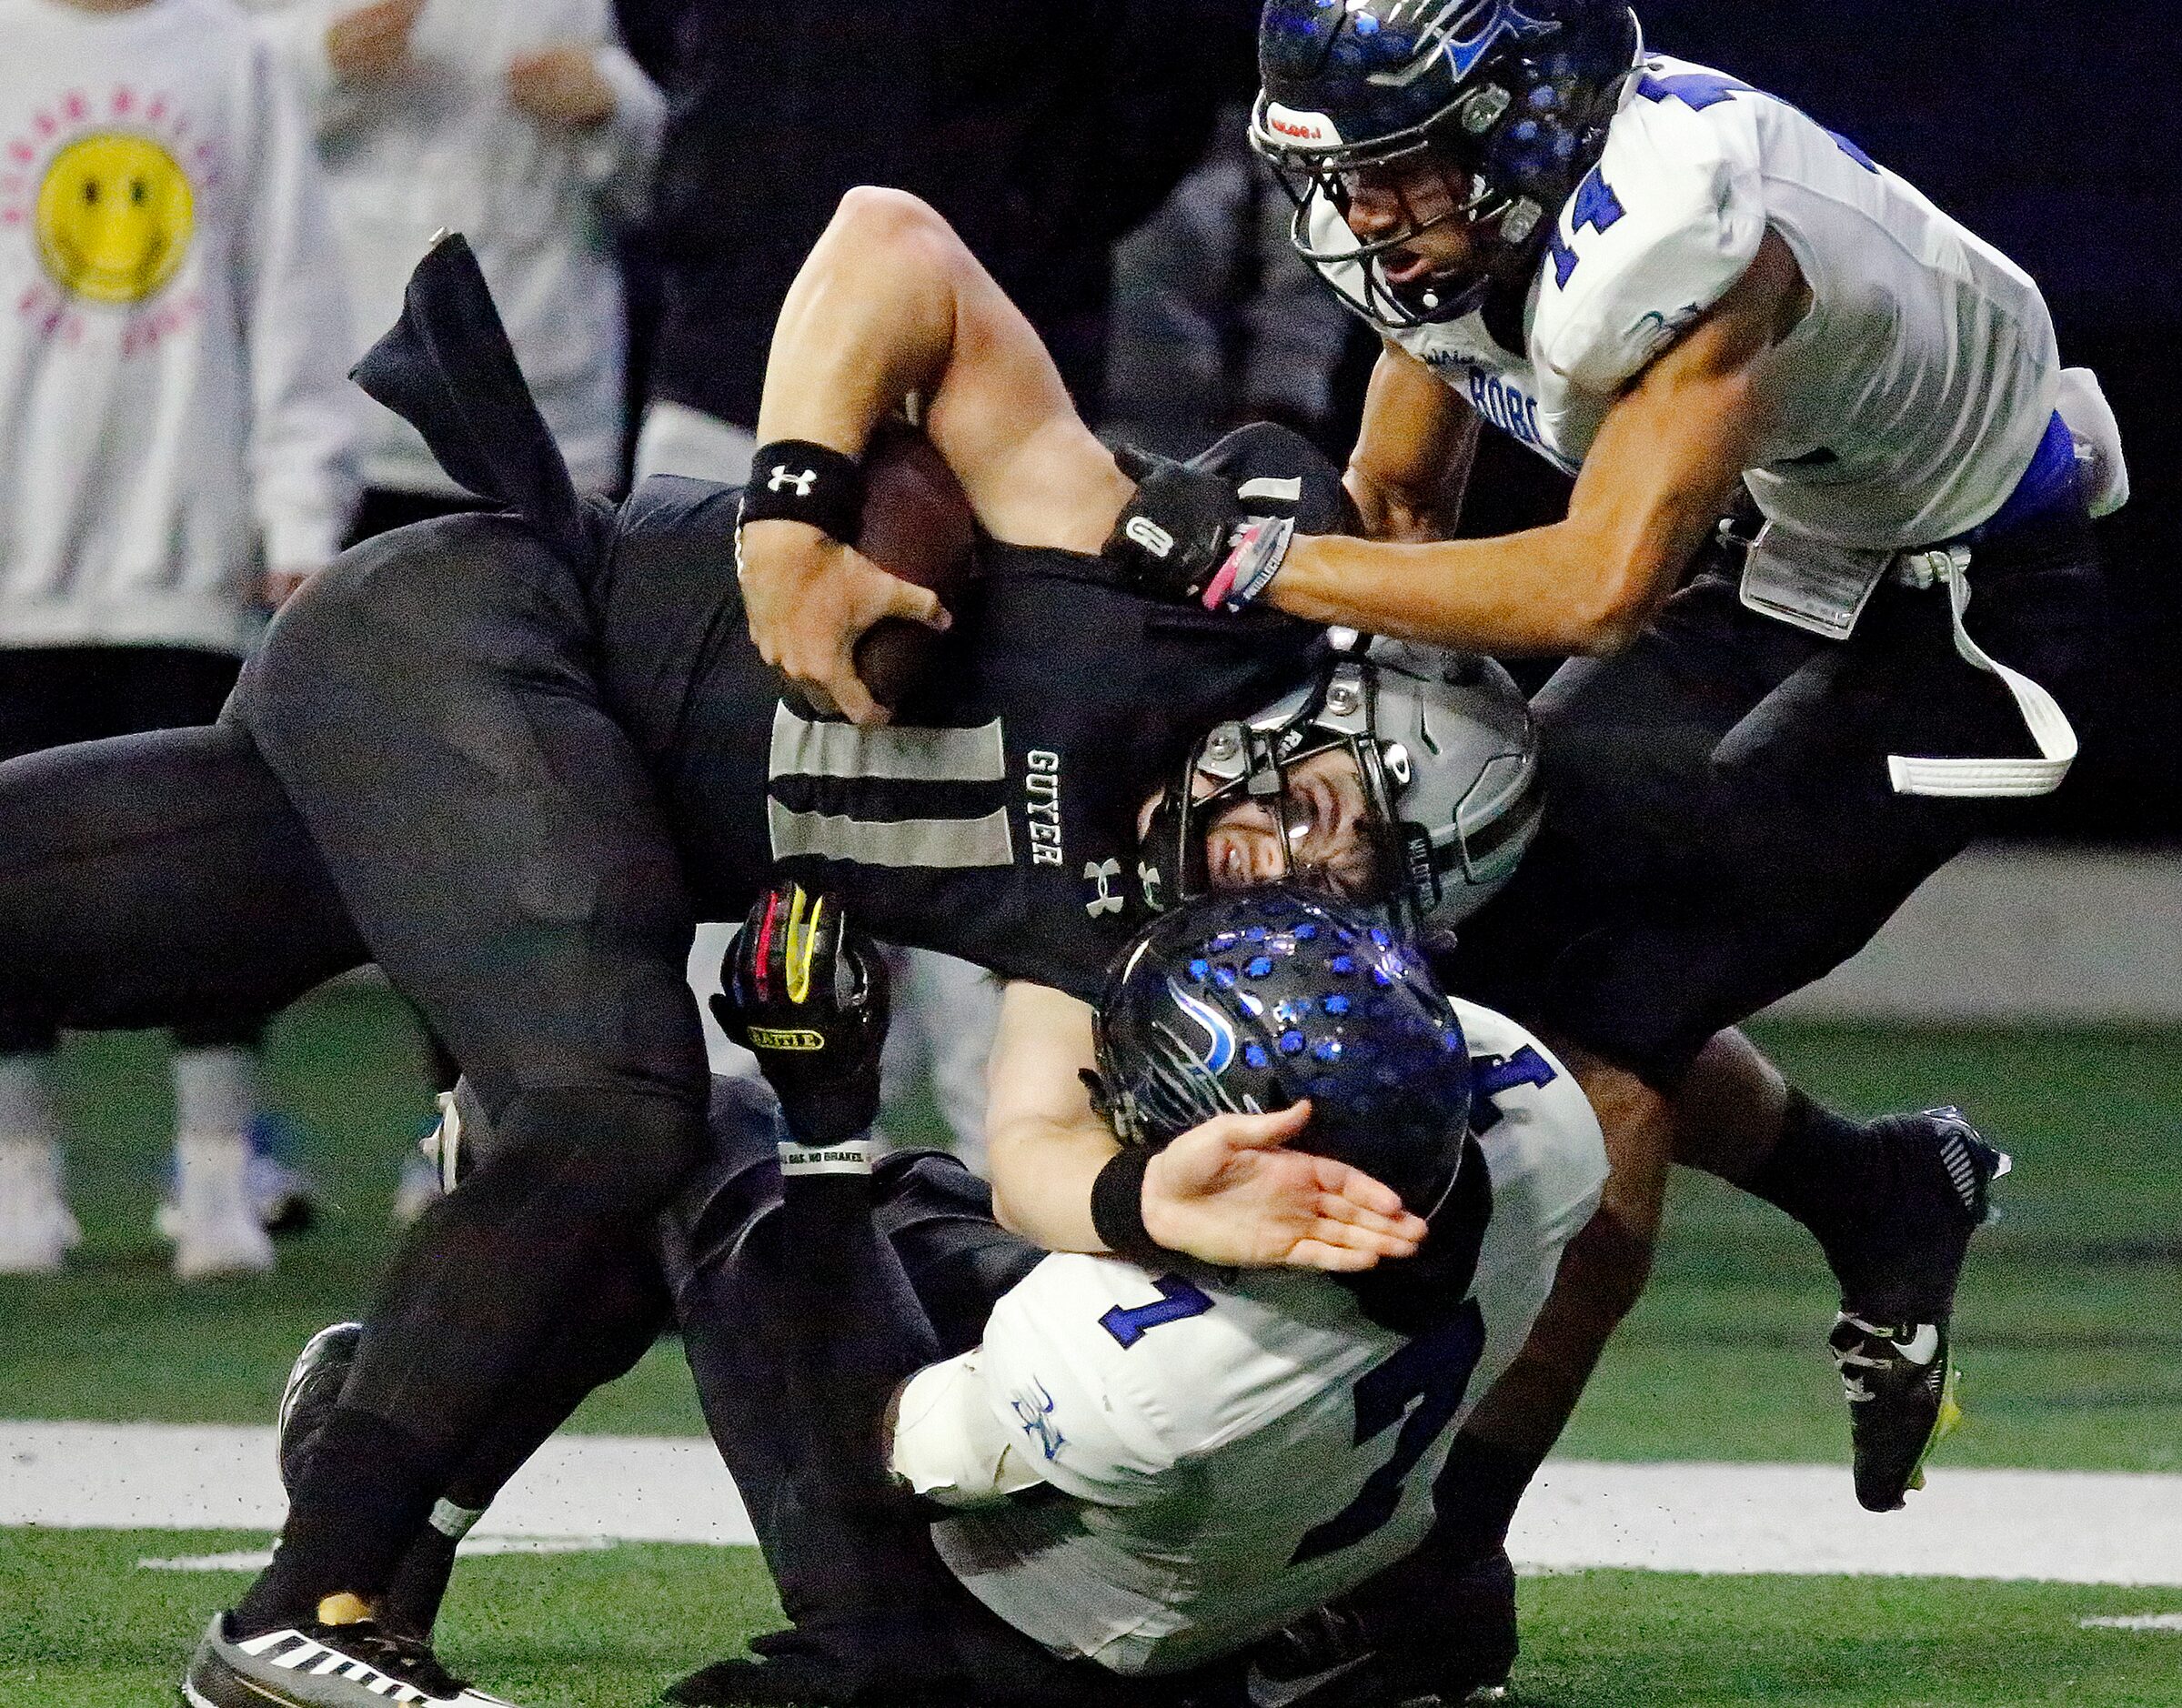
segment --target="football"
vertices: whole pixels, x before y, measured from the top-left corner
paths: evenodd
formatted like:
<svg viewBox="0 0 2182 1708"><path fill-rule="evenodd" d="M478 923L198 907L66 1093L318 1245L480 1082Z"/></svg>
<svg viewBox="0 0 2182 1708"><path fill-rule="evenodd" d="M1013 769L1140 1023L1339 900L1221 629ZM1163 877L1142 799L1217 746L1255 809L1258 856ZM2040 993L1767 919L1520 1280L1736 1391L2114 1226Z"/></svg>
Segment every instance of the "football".
<svg viewBox="0 0 2182 1708"><path fill-rule="evenodd" d="M865 458L866 500L857 549L887 571L935 592L951 612L971 578L974 523L969 501L939 452L922 434L902 424L890 423L872 437ZM883 618L860 637L853 654L856 670L877 701L896 708L927 677L945 638L922 625L898 618Z"/></svg>

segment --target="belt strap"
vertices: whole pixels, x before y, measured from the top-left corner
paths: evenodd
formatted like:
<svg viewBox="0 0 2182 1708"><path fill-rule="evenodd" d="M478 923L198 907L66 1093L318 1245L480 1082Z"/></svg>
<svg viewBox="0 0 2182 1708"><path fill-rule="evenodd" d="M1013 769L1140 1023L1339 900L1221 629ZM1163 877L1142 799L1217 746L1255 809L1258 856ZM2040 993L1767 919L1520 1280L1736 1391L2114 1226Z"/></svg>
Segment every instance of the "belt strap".
<svg viewBox="0 0 2182 1708"><path fill-rule="evenodd" d="M1971 558L1969 548L1958 545L1902 555L1895 573L1911 586L1947 585L1954 648L1966 663L1999 678L2009 692L2041 756L2036 759L1888 757L1891 784L1899 794L1962 798L2016 798L2046 795L2060 787L2080 747L2066 714L2046 690L2026 676L1992 658L1967 635L1963 618L1971 596L1966 573Z"/></svg>

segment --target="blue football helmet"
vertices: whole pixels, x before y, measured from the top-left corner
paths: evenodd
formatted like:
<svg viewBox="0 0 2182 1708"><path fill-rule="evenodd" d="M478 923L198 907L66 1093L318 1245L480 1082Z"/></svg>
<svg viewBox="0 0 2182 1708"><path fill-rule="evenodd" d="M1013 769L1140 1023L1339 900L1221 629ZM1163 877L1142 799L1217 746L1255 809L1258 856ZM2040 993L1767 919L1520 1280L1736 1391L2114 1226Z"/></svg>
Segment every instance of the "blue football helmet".
<svg viewBox="0 0 2182 1708"><path fill-rule="evenodd" d="M1157 1147L1223 1111L1271 1111L1310 1098L1312 1118L1294 1148L1350 1163L1395 1190L1411 1211L1429 1218L1449 1195L1461 1165L1473 1097L1471 1060L1459 1019L1419 951L1373 915L1297 884L1277 884L1202 898L1156 919L1122 951L1111 968L1093 1025L1101 1103L1123 1141Z"/></svg>
<svg viewBox="0 0 2182 1708"><path fill-rule="evenodd" d="M1253 111L1250 137L1297 206L1291 236L1300 254L1353 310L1389 333L1460 317L1476 308L1496 278L1520 285L1550 233L1552 219L1597 158L1625 81L1643 55L1640 30L1624 0L1267 0L1259 34L1262 88ZM1429 158L1468 185L1449 211L1366 242L1347 234L1329 245L1321 209L1346 216L1354 174L1375 170L1393 173ZM1447 218L1463 220L1487 240L1490 260L1477 276L1390 285L1379 263L1388 253ZM1343 285L1341 276L1352 266L1361 285Z"/></svg>

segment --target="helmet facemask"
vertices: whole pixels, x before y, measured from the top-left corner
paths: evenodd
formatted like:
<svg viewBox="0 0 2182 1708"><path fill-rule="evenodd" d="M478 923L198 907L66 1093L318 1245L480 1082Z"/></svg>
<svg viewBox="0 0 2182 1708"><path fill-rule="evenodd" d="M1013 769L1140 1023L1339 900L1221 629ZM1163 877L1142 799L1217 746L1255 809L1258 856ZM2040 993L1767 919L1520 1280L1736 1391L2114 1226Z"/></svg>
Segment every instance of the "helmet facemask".
<svg viewBox="0 0 2182 1708"><path fill-rule="evenodd" d="M1409 779L1406 751L1378 739L1373 728L1372 671L1360 660L1345 659L1326 671L1307 698L1261 720L1218 725L1189 752L1154 809L1143 840L1141 868L1149 904L1156 909L1215 889L1207 846L1222 821L1238 803L1254 803L1269 817L1278 865L1252 882L1291 880L1378 911L1407 930L1416 929L1435 896L1416 894L1415 872L1431 881L1428 854L1421 869L1406 842L1423 839L1423 828L1400 823L1397 801ZM1307 844L1321 818L1300 775L1312 760L1334 752L1348 758L1362 800L1349 857L1330 861Z"/></svg>
<svg viewBox="0 0 2182 1708"><path fill-rule="evenodd" d="M1526 271L1543 235L1545 211L1535 199L1501 187L1483 171L1476 139L1498 124L1511 102L1507 90L1482 84L1425 126L1359 145L1306 145L1285 136L1268 96L1261 91L1252 117L1250 138L1292 202L1291 242L1299 255L1351 310L1383 330L1396 332L1461 318L1477 308L1497 279L1518 278ZM1383 263L1389 254L1412 246L1420 236L1453 223L1468 227L1483 257L1460 278L1432 275L1400 286L1386 279ZM1386 176L1405 217L1385 236L1362 239L1347 225L1355 179L1363 173ZM1421 166L1437 169L1447 185L1448 206L1428 217L1417 216L1399 182ZM1328 245L1316 229L1322 206L1338 216L1338 237Z"/></svg>
<svg viewBox="0 0 2182 1708"><path fill-rule="evenodd" d="M1273 872L1252 869L1247 884L1284 877L1369 909L1412 937L1455 924L1496 891L1519 862L1537 827L1541 807L1533 738L1521 694L1498 668L1480 660L1447 658L1419 675L1416 661L1393 666L1374 654L1341 654L1309 685L1246 720L1216 726L1186 755L1151 810L1140 846L1139 876L1148 909L1156 912L1222 888L1207 849L1222 819L1240 803L1255 803L1264 814L1255 829L1271 838L1278 858ZM1328 800L1352 788L1361 799L1351 836L1332 859L1308 839L1334 818ZM1312 761L1337 753L1347 761L1343 769L1312 777Z"/></svg>

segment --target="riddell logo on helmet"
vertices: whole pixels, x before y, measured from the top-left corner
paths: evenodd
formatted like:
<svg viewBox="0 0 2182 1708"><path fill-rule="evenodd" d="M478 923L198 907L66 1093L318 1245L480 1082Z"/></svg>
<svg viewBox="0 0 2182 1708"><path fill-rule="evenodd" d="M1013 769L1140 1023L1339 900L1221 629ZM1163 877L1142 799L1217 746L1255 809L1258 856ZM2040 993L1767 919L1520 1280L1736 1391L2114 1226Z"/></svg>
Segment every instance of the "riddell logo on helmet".
<svg viewBox="0 0 2182 1708"><path fill-rule="evenodd" d="M1320 146L1337 146L1342 140L1332 120L1324 115L1287 108L1277 104L1268 104L1265 112L1265 125L1275 135L1293 141Z"/></svg>

